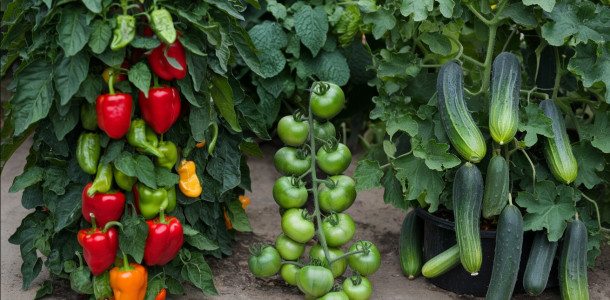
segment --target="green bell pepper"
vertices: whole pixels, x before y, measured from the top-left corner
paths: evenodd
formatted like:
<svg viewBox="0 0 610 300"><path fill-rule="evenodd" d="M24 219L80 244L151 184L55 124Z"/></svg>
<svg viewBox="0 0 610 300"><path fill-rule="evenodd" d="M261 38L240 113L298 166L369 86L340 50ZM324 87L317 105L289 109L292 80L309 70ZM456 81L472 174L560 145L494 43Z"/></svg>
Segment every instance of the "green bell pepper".
<svg viewBox="0 0 610 300"><path fill-rule="evenodd" d="M81 107L80 114L82 127L88 130L95 130L98 128L97 121L97 114L96 110L95 105L87 103L84 103Z"/></svg>
<svg viewBox="0 0 610 300"><path fill-rule="evenodd" d="M124 14L116 17L116 26L113 31L113 38L110 46L111 50L115 51L121 49L125 47L135 38L136 32L136 21L133 16Z"/></svg>
<svg viewBox="0 0 610 300"><path fill-rule="evenodd" d="M150 23L153 30L158 38L164 43L169 45L176 41L177 35L173 22L171 14L163 8L153 10L150 14Z"/></svg>
<svg viewBox="0 0 610 300"><path fill-rule="evenodd" d="M105 193L109 191L112 187L113 175L113 166L109 164L105 164L99 163L96 176L91 186L87 192L88 196L92 196L97 192L101 193Z"/></svg>
<svg viewBox="0 0 610 300"><path fill-rule="evenodd" d="M137 180L137 178L135 177L129 176L124 173L116 168L113 168L113 171L114 179L117 185L122 189L126 191L131 191L133 186Z"/></svg>
<svg viewBox="0 0 610 300"><path fill-rule="evenodd" d="M150 219L156 217L161 209L168 212L174 209L176 205L176 196L175 187L167 188L162 188L152 189L141 183L137 183L137 202L141 215L146 219Z"/></svg>
<svg viewBox="0 0 610 300"><path fill-rule="evenodd" d="M99 160L101 153L101 149L100 138L98 134L94 133L82 133L79 137L77 144L76 154L76 158L79 165L84 172L91 175L96 174Z"/></svg>
<svg viewBox="0 0 610 300"><path fill-rule="evenodd" d="M153 131L152 136L149 132L147 135L147 127L144 120L140 119L134 119L131 123L131 125L127 134L127 142L138 150L148 154L153 155L157 157L163 157L162 153L155 147L158 145L158 140L156 136Z"/></svg>
<svg viewBox="0 0 610 300"><path fill-rule="evenodd" d="M161 141L157 149L161 152L163 156L156 158L156 165L170 170L173 169L178 160L178 153L176 145L170 141Z"/></svg>

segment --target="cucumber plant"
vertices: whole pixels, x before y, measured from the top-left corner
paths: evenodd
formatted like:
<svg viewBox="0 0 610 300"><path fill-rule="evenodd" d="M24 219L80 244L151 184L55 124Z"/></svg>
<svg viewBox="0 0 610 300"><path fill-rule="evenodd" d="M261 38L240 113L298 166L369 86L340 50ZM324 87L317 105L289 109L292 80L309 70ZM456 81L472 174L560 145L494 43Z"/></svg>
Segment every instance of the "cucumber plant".
<svg viewBox="0 0 610 300"><path fill-rule="evenodd" d="M358 299L368 299L372 292L372 285L366 277L377 271L381 263L381 256L376 246L368 241L357 241L346 247L352 239L356 230L354 221L346 211L354 202L356 198L355 181L344 173L351 162L352 156L348 147L336 139L335 135L326 134L336 132L332 123L328 120L336 115L343 109L345 102L344 92L334 83L318 81L314 82L310 90L310 100L307 112L296 111L292 116L284 116L278 124L279 137L287 145L276 152L274 159L276 169L285 175L277 179L273 189L273 197L278 204L282 215L281 231L274 245L253 245L253 254L249 261L250 270L257 277L271 277L280 272L281 276L288 285L295 285L308 297L334 297L337 291L332 291L334 281L343 277L349 265L352 276L343 280L343 286L348 287L347 294L366 287L366 297ZM260 258L261 249L277 249L278 260L281 256L281 266L271 259L266 266ZM319 131L319 127L332 129ZM261 270L272 270L276 272L261 272ZM308 258L303 257L303 253L308 253Z"/></svg>
<svg viewBox="0 0 610 300"><path fill-rule="evenodd" d="M607 138L610 114L610 85L606 63L610 56L607 33L585 25L576 31L556 30L567 24L604 23L610 14L606 1L575 1L563 0L542 2L501 0L497 1L456 1L449 5L417 6L413 0L380 4L374 12L363 12L365 20L373 20L372 36L367 35L366 45L373 55L373 65L377 78L368 82L377 88L369 129L360 139L368 151L358 164L355 175L358 190L385 187L384 201L402 209L417 207L432 213L454 211L461 262L478 251L462 250L464 244L476 245L477 232L464 230L485 223L486 228L494 229L503 210L518 210L523 216L523 224L509 230L532 231L542 235L552 245L565 238L567 226L579 216L590 238L588 251L570 251L592 266L600 250L600 243L610 236L610 208L609 167L610 142ZM482 210L472 202L454 201L475 190L463 184L459 169L464 164L474 164L486 179ZM541 293L546 283L542 278L529 278L528 292ZM490 292L498 298L511 297L507 288L502 293ZM532 268L547 269L540 262L532 261ZM512 278L494 280L503 284L512 283ZM513 254L510 267L519 264ZM466 262L468 271L474 274L471 262ZM536 253L542 260L546 259L545 253ZM504 239L518 239L510 235L504 235ZM584 35L589 29L596 34Z"/></svg>

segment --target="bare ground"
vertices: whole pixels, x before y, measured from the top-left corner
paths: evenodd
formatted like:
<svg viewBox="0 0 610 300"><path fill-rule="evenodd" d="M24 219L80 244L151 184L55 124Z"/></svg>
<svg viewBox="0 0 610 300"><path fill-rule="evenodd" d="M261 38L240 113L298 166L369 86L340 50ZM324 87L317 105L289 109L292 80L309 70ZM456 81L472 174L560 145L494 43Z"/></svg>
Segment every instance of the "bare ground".
<svg viewBox="0 0 610 300"><path fill-rule="evenodd" d="M247 269L248 247L255 242L273 243L276 235L280 233L280 220L276 205L271 196L273 182L279 176L273 167L271 160L273 148L265 148L266 158L251 159L249 163L252 174L252 203L247 210L254 232L250 234L241 234L237 236L234 255L221 260L212 259L208 260L214 273L215 283L220 295L210 299L298 299L302 296L296 288L287 286L279 277L266 280L254 279ZM380 249L382 256L382 265L379 271L370 277L374 287L374 299L446 299L471 298L450 293L431 285L421 278L411 281L407 280L401 273L398 257L397 243L400 225L404 216L404 212L389 205L384 204L382 198L382 189L360 193L355 203L348 211L357 223L356 239L365 239L374 242ZM8 243L8 237L18 226L22 217L28 212L20 206L20 194L9 194L8 189L14 177L21 173L30 143L26 143L6 166L2 175L1 194L1 244L2 248L1 273L1 299L32 299L38 284L48 276L44 270L32 289L25 291L21 290L21 285L19 248ZM610 299L610 248L605 246L595 268L589 274L591 299ZM195 289L187 288L187 294L178 299L200 299L205 297ZM560 299L556 289L544 293L539 299ZM64 290L55 299L77 298ZM530 299L519 294L516 299Z"/></svg>

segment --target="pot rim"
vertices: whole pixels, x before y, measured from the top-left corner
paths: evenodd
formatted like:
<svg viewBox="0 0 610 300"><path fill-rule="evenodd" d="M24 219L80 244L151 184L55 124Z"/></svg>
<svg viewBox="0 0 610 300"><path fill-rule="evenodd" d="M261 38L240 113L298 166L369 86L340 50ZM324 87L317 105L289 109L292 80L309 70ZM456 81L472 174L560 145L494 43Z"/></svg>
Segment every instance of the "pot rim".
<svg viewBox="0 0 610 300"><path fill-rule="evenodd" d="M417 215L424 219L429 220L435 224L436 226L450 230L455 231L455 223L446 219L437 216L420 207L415 208ZM494 230L492 231L480 230L480 236L483 238L496 238L496 231Z"/></svg>

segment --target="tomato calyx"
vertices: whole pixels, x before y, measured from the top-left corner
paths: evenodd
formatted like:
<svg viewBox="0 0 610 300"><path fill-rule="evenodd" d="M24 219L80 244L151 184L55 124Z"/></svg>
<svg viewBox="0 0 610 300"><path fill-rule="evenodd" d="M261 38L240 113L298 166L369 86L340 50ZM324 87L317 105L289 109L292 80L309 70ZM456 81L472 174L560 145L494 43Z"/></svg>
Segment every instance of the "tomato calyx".
<svg viewBox="0 0 610 300"><path fill-rule="evenodd" d="M291 175L291 185L296 188L300 188L304 186L306 184L301 180L301 176L297 176L299 177L293 175L292 177Z"/></svg>
<svg viewBox="0 0 610 300"><path fill-rule="evenodd" d="M249 249L250 254L257 257L261 255L264 248L268 247L269 245L261 243L254 243Z"/></svg>
<svg viewBox="0 0 610 300"><path fill-rule="evenodd" d="M331 214L327 216L324 220L324 222L328 222L330 224L334 227L338 225L339 223L339 218L337 213L333 212L331 212Z"/></svg>
<svg viewBox="0 0 610 300"><path fill-rule="evenodd" d="M308 121L308 117L305 115L301 109L298 109L294 111L293 115L293 119L298 122L306 122Z"/></svg>
<svg viewBox="0 0 610 300"><path fill-rule="evenodd" d="M303 219L309 221L313 221L313 215L312 215L305 209L304 208L301 212L301 215Z"/></svg>
<svg viewBox="0 0 610 300"><path fill-rule="evenodd" d="M363 241L358 241L355 246L355 249L362 252L359 252L366 256L367 255L370 253L371 246L372 245L368 243Z"/></svg>
<svg viewBox="0 0 610 300"><path fill-rule="evenodd" d="M316 81L318 82L314 82L311 89L313 93L314 93L321 96L326 94L326 92L330 89L330 85L327 84L327 83L320 81Z"/></svg>
<svg viewBox="0 0 610 300"><path fill-rule="evenodd" d="M336 188L338 183L328 177L327 179L319 180L318 181L323 184L331 190Z"/></svg>
<svg viewBox="0 0 610 300"><path fill-rule="evenodd" d="M347 278L346 280L350 280L354 286L357 286L361 284L362 282L362 277L357 271L355 274Z"/></svg>
<svg viewBox="0 0 610 300"><path fill-rule="evenodd" d="M324 141L324 145L322 146L327 153L328 151L328 153L336 151L338 148L339 142L337 138L336 137L332 137L327 140Z"/></svg>

